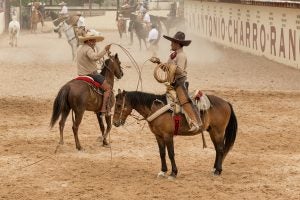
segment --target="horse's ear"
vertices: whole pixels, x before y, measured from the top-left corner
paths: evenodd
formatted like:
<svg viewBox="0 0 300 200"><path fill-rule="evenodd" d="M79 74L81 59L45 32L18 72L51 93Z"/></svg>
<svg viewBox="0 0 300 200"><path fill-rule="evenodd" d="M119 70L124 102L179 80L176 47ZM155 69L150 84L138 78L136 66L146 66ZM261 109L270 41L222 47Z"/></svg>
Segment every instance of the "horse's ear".
<svg viewBox="0 0 300 200"><path fill-rule="evenodd" d="M122 93L121 92L121 89L118 89L118 94Z"/></svg>
<svg viewBox="0 0 300 200"><path fill-rule="evenodd" d="M115 55L115 59L118 59L118 54L116 53Z"/></svg>

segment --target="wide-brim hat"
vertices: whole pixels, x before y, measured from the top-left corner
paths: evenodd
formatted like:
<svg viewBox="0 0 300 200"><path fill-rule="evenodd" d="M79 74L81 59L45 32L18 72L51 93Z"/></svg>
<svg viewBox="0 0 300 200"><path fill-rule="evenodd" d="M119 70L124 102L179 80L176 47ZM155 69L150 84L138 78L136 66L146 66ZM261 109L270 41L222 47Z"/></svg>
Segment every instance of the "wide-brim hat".
<svg viewBox="0 0 300 200"><path fill-rule="evenodd" d="M190 45L191 41L192 40L185 40L185 34L183 32L179 31L172 37L164 35L162 36L166 39L171 41L182 45L182 46L186 46Z"/></svg>
<svg viewBox="0 0 300 200"><path fill-rule="evenodd" d="M78 36L78 39L80 43L84 43L85 41L92 40L96 40L96 42L100 42L104 40L104 37L100 35L100 33L96 31L90 31L88 32L87 32L85 36Z"/></svg>

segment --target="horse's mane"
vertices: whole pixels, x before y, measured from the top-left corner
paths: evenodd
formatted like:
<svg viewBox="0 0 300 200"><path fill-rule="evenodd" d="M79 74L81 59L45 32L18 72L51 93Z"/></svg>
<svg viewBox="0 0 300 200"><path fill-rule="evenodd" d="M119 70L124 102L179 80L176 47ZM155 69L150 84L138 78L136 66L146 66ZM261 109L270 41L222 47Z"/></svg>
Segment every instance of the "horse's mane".
<svg viewBox="0 0 300 200"><path fill-rule="evenodd" d="M165 104L167 104L166 96L165 94L161 95L157 95L152 93L147 93L139 91L131 91L126 93L126 96L129 100L131 105L144 105L150 108L151 108L152 105L154 100L156 100L156 99L161 101Z"/></svg>
<svg viewBox="0 0 300 200"><path fill-rule="evenodd" d="M105 60L102 65L101 69L101 73L100 74L104 76L105 76L107 69L105 66L108 66L109 64L110 59L109 58Z"/></svg>

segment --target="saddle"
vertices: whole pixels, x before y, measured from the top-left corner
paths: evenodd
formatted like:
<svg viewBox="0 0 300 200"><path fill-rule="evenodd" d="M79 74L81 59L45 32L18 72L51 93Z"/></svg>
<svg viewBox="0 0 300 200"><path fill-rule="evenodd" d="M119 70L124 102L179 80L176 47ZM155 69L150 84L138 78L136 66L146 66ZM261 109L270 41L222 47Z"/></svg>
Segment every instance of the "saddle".
<svg viewBox="0 0 300 200"><path fill-rule="evenodd" d="M97 94L101 96L103 96L104 92L104 91L101 87L100 88L101 84L94 80L92 77L88 76L79 76L73 80L79 80L83 81L89 85L89 86L92 90L93 91ZM111 109L114 104L114 94L112 90L111 95L108 102L108 107ZM95 113L97 113L96 111Z"/></svg>
<svg viewBox="0 0 300 200"><path fill-rule="evenodd" d="M92 77L88 76L79 76L73 80L80 80L86 82L91 88L94 91L100 95L103 95L104 92L103 89L100 88L101 84L95 81Z"/></svg>
<svg viewBox="0 0 300 200"><path fill-rule="evenodd" d="M153 102L151 109L153 112L147 119L148 122L150 122L162 114L168 111L172 111L173 115L184 114L184 116L187 116L179 103L176 93L174 90L170 90L166 93L167 101L167 105L164 105L164 103L158 100ZM189 94L189 96L193 103L199 111L204 111L208 110L211 106L211 104L209 98L203 92L199 90L195 90L195 91Z"/></svg>
<svg viewBox="0 0 300 200"><path fill-rule="evenodd" d="M193 103L199 111L204 111L208 110L211 106L210 100L208 98L203 92L199 90L195 90L194 92L189 93L189 96ZM174 114L184 113L184 111L179 103L178 98L175 91L173 90L171 90L166 93L168 105L169 104L174 104L175 106L174 110Z"/></svg>

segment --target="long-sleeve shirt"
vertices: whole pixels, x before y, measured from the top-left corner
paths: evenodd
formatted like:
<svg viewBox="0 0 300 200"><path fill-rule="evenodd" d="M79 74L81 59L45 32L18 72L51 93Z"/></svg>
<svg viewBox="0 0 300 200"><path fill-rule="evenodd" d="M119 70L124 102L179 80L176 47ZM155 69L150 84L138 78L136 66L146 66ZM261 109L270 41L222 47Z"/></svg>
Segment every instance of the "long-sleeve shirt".
<svg viewBox="0 0 300 200"><path fill-rule="evenodd" d="M152 28L148 35L148 41L155 40L159 39L158 38L158 30L154 28Z"/></svg>
<svg viewBox="0 0 300 200"><path fill-rule="evenodd" d="M167 63L169 64L173 64L177 66L175 73L174 81L175 80L185 77L186 79L187 75L186 69L187 67L187 59L186 55L183 50L183 48L181 48L176 51L176 55L175 58L172 59L171 57L169 58Z"/></svg>
<svg viewBox="0 0 300 200"><path fill-rule="evenodd" d="M106 51L104 50L100 52L97 52L96 48L95 50L88 45L86 44L84 44L78 49L77 54L77 65L78 75L87 75L92 73L98 70L96 62L97 61L102 58L103 58L106 53Z"/></svg>
<svg viewBox="0 0 300 200"><path fill-rule="evenodd" d="M68 13L68 9L67 6L63 6L60 12L58 13L63 14L67 14Z"/></svg>

